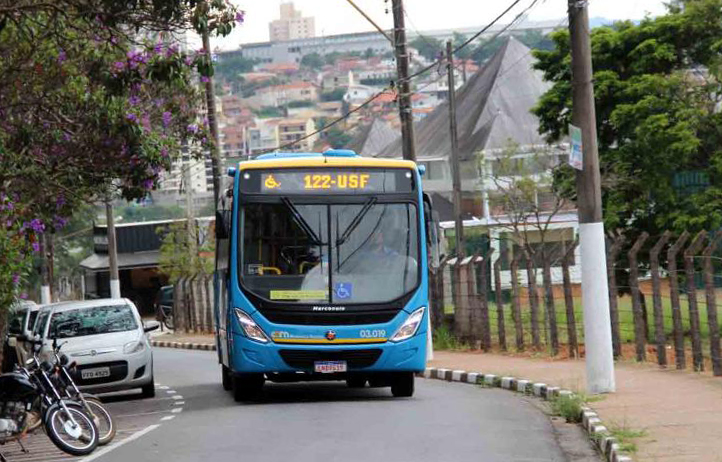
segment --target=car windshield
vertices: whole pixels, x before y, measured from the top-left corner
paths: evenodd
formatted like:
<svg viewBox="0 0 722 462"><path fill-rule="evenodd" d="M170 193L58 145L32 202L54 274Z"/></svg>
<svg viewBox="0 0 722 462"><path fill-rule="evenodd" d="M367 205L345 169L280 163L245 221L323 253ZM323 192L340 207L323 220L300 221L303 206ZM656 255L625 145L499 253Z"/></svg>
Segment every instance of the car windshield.
<svg viewBox="0 0 722 462"><path fill-rule="evenodd" d="M379 203L372 198L363 203L347 204L303 204L284 199L279 203L249 204L243 207L242 220L243 235L242 284L246 289L267 300L303 303L382 303L392 301L411 291L418 283L418 247L416 206L409 203Z"/></svg>
<svg viewBox="0 0 722 462"><path fill-rule="evenodd" d="M51 319L48 333L48 337L66 338L129 331L137 329L138 325L131 307L127 305L116 305L112 306L102 306L87 308L66 310L54 313Z"/></svg>

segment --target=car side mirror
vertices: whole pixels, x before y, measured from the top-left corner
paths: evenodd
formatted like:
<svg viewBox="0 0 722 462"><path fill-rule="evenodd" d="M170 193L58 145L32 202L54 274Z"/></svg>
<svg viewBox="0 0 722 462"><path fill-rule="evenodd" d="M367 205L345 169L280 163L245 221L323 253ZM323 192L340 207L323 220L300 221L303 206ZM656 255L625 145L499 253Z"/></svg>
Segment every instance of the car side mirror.
<svg viewBox="0 0 722 462"><path fill-rule="evenodd" d="M228 226L226 218L226 214L224 210L216 210L215 231L215 236L217 240L230 238L227 232Z"/></svg>
<svg viewBox="0 0 722 462"><path fill-rule="evenodd" d="M147 321L149 322L145 322L143 328L144 328L144 332L147 333L154 331L160 328L160 323L156 321Z"/></svg>

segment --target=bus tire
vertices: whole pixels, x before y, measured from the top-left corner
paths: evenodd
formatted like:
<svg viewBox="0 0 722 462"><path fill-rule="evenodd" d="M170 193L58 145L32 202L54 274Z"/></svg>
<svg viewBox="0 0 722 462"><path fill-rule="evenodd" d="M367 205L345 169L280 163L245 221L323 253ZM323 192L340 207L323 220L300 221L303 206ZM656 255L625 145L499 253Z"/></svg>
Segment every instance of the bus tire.
<svg viewBox="0 0 722 462"><path fill-rule="evenodd" d="M412 397L414 393L414 380L415 378L413 372L400 372L393 378L391 388L392 395L395 397Z"/></svg>
<svg viewBox="0 0 722 462"><path fill-rule="evenodd" d="M224 365L222 365L222 385L224 390L227 391L231 391L233 387L233 382L231 376L230 370Z"/></svg>
<svg viewBox="0 0 722 462"><path fill-rule="evenodd" d="M233 376L233 394L235 402L244 402L253 401L259 398L265 379L263 374L255 373L257 374L237 374Z"/></svg>

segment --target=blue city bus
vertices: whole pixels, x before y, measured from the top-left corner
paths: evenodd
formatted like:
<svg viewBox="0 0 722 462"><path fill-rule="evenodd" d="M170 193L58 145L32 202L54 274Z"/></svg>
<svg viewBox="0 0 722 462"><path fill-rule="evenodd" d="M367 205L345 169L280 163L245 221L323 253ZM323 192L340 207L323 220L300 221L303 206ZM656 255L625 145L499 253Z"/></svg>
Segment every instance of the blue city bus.
<svg viewBox="0 0 722 462"><path fill-rule="evenodd" d="M408 397L414 393L414 374L425 369L429 312L428 285L428 260L436 241L430 198L422 192L421 179L424 170L411 161L363 158L349 150L330 150L323 153L276 153L264 155L227 170L233 182L220 201L216 218L215 315L218 353L224 389L232 391L237 402L256 398L267 380L274 382L325 380L345 380L350 388L390 386L393 396Z"/></svg>

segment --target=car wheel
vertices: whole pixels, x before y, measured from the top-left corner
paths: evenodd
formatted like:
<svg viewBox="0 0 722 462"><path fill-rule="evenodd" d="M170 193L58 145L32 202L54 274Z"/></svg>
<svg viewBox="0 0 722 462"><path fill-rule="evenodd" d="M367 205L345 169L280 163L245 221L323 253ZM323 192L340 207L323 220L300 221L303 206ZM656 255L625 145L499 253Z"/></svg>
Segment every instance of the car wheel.
<svg viewBox="0 0 722 462"><path fill-rule="evenodd" d="M142 387L142 394L143 398L154 398L156 395L156 391L155 387L154 378L155 377L151 376L151 381L147 384Z"/></svg>
<svg viewBox="0 0 722 462"><path fill-rule="evenodd" d="M402 372L393 378L391 388L392 395L395 397L409 397L413 396L414 392L414 374L411 372Z"/></svg>
<svg viewBox="0 0 722 462"><path fill-rule="evenodd" d="M233 376L233 394L235 402L244 402L253 401L259 398L265 381L265 378L263 374L237 374Z"/></svg>
<svg viewBox="0 0 722 462"><path fill-rule="evenodd" d="M225 365L222 365L222 385L224 390L226 391L230 391L233 387L233 383L230 371Z"/></svg>

